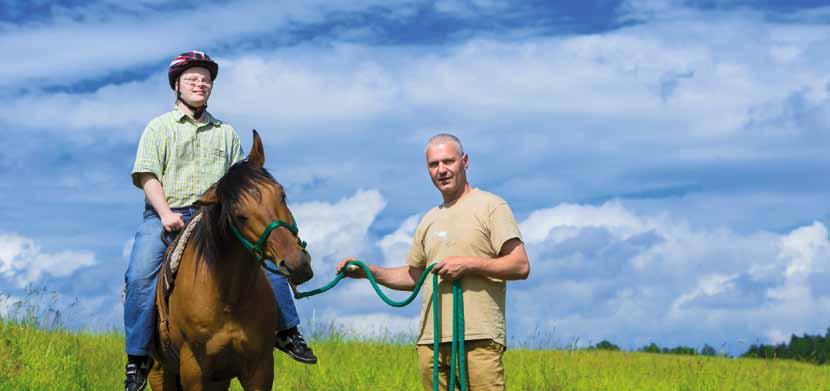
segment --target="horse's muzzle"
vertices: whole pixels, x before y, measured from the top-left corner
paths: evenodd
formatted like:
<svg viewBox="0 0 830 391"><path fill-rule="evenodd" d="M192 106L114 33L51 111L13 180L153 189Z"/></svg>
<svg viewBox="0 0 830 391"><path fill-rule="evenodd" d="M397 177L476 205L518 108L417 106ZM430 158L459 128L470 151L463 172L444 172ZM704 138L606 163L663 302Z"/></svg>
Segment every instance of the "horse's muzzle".
<svg viewBox="0 0 830 391"><path fill-rule="evenodd" d="M311 267L311 256L305 251L298 251L284 261L290 272L287 277L290 282L294 285L299 285L308 281L313 277L313 271Z"/></svg>

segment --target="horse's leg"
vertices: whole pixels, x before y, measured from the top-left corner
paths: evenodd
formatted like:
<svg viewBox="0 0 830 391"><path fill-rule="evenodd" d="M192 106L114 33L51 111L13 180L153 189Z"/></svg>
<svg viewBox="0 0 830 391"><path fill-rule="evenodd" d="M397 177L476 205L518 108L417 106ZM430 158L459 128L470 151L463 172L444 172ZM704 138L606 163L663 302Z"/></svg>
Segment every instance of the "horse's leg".
<svg viewBox="0 0 830 391"><path fill-rule="evenodd" d="M223 380L215 381L210 379L208 373L204 373L203 369L188 346L184 345L180 352L180 381L185 391L227 391L230 386L230 380Z"/></svg>
<svg viewBox="0 0 830 391"><path fill-rule="evenodd" d="M152 390L155 391L177 391L179 388L177 378L174 374L164 370L163 366L156 360L148 375L148 380Z"/></svg>
<svg viewBox="0 0 830 391"><path fill-rule="evenodd" d="M158 362L155 362L148 375L148 380L150 387L153 391L167 391L171 389L164 387L163 380L164 374L164 370Z"/></svg>
<svg viewBox="0 0 830 391"><path fill-rule="evenodd" d="M184 390L191 391L205 391L205 385L204 383L205 375L194 354L188 345L183 345L180 349L179 375L181 384Z"/></svg>
<svg viewBox="0 0 830 391"><path fill-rule="evenodd" d="M267 354L263 354L261 359L255 361L251 361L251 370L243 376L239 378L241 386L246 391L268 391L272 390L274 375L274 361L272 352L268 350Z"/></svg>

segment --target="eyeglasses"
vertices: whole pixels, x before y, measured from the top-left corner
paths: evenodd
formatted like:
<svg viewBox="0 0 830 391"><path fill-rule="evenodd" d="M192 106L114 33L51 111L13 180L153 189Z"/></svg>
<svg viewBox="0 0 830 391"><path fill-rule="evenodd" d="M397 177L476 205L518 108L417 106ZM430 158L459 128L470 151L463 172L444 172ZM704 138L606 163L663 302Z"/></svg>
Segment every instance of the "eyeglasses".
<svg viewBox="0 0 830 391"><path fill-rule="evenodd" d="M179 80L189 87L197 86L195 85L200 85L208 87L212 87L213 82L209 79L191 78L183 78Z"/></svg>

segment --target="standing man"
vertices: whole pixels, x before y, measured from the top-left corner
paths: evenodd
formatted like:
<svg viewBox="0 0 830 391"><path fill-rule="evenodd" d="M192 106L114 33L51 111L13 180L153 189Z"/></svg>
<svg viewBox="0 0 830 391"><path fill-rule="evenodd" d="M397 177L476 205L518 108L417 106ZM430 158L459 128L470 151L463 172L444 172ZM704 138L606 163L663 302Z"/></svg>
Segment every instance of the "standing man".
<svg viewBox="0 0 830 391"><path fill-rule="evenodd" d="M371 265L370 269L379 283L391 289L412 291L420 275L429 264L437 263L432 272L441 276L440 294L442 331L440 336L439 359L439 380L441 388L447 389L452 337L452 297L450 280L460 279L463 293L465 326L465 349L469 379L467 383L472 391L489 390L505 390L504 368L502 359L505 348L505 303L506 281L525 279L529 276L529 262L517 224L507 203L496 195L471 187L467 180L468 159L458 138L449 134L439 134L429 139L426 149L427 168L433 183L443 196L443 203L427 212L418 225L404 266L387 268ZM424 390L432 390L433 352L433 325L431 304L432 286L428 283L423 286L423 302L417 347ZM359 269L346 273L350 278L365 278L363 271ZM339 263L338 270L342 270L349 258Z"/></svg>
<svg viewBox="0 0 830 391"><path fill-rule="evenodd" d="M162 231L171 240L174 232L183 228L197 210L193 205L200 195L225 174L233 164L244 159L238 134L232 126L212 116L206 109L218 71L218 64L203 52L193 51L180 54L169 66L168 75L169 84L176 94L176 102L173 110L151 120L141 136L132 175L133 184L143 190L145 195L145 208L142 222L136 234L125 277L126 291L124 310L127 361L125 391L142 391L147 383L147 373L150 367L149 348L155 325L155 297L156 281L167 245L160 238ZM266 271L272 286L281 320L275 346L300 362L313 364L318 360L297 329L299 321L290 288L284 277Z"/></svg>

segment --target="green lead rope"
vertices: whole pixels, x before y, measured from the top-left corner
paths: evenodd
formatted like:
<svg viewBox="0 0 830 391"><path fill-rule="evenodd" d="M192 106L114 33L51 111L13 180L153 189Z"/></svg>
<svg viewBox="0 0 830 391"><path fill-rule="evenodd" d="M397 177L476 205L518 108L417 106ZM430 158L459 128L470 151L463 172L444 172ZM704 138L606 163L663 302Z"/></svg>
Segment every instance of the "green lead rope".
<svg viewBox="0 0 830 391"><path fill-rule="evenodd" d="M460 280L453 280L452 285L453 300L452 351L450 367L450 379L449 390L455 390L456 382L456 368L458 372L458 381L461 391L467 391L467 386L466 382L467 376L464 348L464 320L463 301ZM411 295L402 301L395 301L382 292L373 275L366 264L358 260L348 261L346 267L353 265L360 267L365 273L377 295L387 304L394 307L403 307L412 302L419 292L427 276L436 264L429 265L420 276ZM438 373L439 349L441 330L440 313L438 296L438 274L433 276L433 292L432 301L434 326L433 341L433 387L434 391L439 391ZM316 295L326 292L338 284L345 276L345 272L341 270L333 280L325 286L306 292L295 291L294 298L299 299Z"/></svg>

